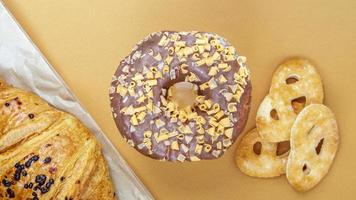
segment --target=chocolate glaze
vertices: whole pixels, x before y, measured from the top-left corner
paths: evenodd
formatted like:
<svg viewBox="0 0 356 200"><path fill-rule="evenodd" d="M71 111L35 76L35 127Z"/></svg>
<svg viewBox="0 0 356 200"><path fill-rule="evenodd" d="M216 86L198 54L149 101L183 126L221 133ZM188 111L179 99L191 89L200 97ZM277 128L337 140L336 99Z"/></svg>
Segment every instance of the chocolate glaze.
<svg viewBox="0 0 356 200"><path fill-rule="evenodd" d="M217 40L222 44L223 48L232 47L225 39L212 33L198 32L177 32L165 31L151 34L141 41L125 59L121 61L112 81L110 92L111 106L115 122L122 136L134 147L143 154L155 159L175 161L182 155L189 161L191 157L195 156L201 159L215 159L221 156L234 142L243 129L247 121L250 105L251 89L252 89L249 76L245 79L244 91L237 106L237 111L231 113L235 121L233 124L233 133L231 139L222 134L213 142L210 135L204 132L204 143L213 146L209 153L203 150L200 155L195 152L195 148L197 144L196 137L198 134L193 122L183 122L191 127L192 134L188 134L188 139L191 135L193 138L189 143L185 139L180 140L175 137L168 138L169 143L177 140L179 144L179 150L173 150L164 141L158 142L152 137L150 140L152 144L151 149L140 146L144 139L143 133L148 130L159 133L159 129L152 122L159 119L166 123L163 127L170 131L176 130L180 126L176 123L171 123L169 117L165 116L163 112L156 114L146 114L143 124L136 125L133 131L129 116L120 112L123 108L131 106L138 107L146 104L137 102L137 97L127 95L123 97L115 91L119 84L127 84L131 82L136 73L143 73L145 65L148 68L155 66L160 72L165 65L153 58L159 53L164 60L169 54L167 49L175 46L174 42L168 43L164 48L158 44L164 35L168 37L178 33L180 37L180 41L185 41L188 47L194 45L196 41L196 34L206 36L210 42L213 38ZM180 66L183 62L187 64L187 70L194 73L200 80L193 83L199 85L208 81L213 77L208 75L211 66L205 64L201 66L197 66L191 55L185 56L186 61L180 61L174 52L172 62L168 65L170 70L176 72L176 78L171 79L170 74L163 74L163 77L158 79L157 85L153 86L153 105L162 106L160 95L164 95L162 89L167 89L174 84L180 82L185 81L187 74L182 73ZM226 63L231 66L231 70L227 72L219 71L216 77L219 77L222 73L228 81L222 84L218 84L216 88L212 89L198 90L198 94L210 99L215 103L219 104L221 109L227 113L227 108L228 102L222 94L222 91L230 90L228 86L235 84L234 79L234 74L240 70L241 64L235 59L228 61L223 61L221 57L221 63ZM206 112L202 111L196 105L194 108L198 114L208 120L208 116ZM217 143L228 139L232 142L220 149L217 148ZM209 54L211 56L216 52L216 47L211 47ZM143 86L136 86L134 92L143 91ZM181 147L182 143L190 149L186 153ZM202 128L206 129L210 128L207 122ZM128 66L129 72L123 71ZM202 57L201 52L198 57ZM125 76L125 80L120 79ZM216 151L214 155L213 151Z"/></svg>

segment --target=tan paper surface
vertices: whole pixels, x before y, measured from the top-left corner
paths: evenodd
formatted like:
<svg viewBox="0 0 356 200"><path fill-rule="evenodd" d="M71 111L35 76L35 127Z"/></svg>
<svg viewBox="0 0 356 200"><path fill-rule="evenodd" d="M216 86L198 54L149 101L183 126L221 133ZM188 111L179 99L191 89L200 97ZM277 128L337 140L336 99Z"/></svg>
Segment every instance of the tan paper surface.
<svg viewBox="0 0 356 200"><path fill-rule="evenodd" d="M178 0L130 0L126 1L112 0L5 0L6 4L24 28L95 119L144 183L157 199L163 200L198 199L208 200L213 199L311 199L355 199L354 194L356 179L356 102L356 38L356 0L295 0L291 1L227 0L223 1L203 0L182 1ZM250 117L245 131L254 128L256 109L268 90L272 74L278 64L288 56L304 56L311 59L316 66L323 79L326 98L325 102L336 114L340 129L341 145L334 164L325 179L313 190L304 194L297 193L289 185L285 177L265 180L247 177L238 170L234 163L236 144L219 160L180 164L176 163L162 163L143 156L127 145L119 134L111 117L108 94L108 88L113 74L119 61L127 55L135 43L151 32L160 30L198 30L215 32L229 40L237 49L240 54L248 57L247 63L252 72L253 94Z"/></svg>

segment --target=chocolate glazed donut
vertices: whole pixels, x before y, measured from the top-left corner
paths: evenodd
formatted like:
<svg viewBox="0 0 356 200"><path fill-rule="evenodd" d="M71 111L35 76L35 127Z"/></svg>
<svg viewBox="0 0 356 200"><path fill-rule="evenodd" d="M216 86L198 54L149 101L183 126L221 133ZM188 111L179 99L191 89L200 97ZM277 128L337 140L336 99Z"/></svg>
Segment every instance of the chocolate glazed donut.
<svg viewBox="0 0 356 200"><path fill-rule="evenodd" d="M251 91L250 74L245 64L246 57L238 56L235 49L225 39L213 33L199 32L179 32L165 31L150 34L133 49L132 53L121 62L114 76L110 90L110 95L113 117L120 132L127 142L143 154L155 159L174 161L197 161L203 159L215 159L220 157L235 141L238 135L243 129L247 121L250 104ZM188 82L194 84L197 89L197 97L193 105L182 108L172 98L171 86L181 82Z"/></svg>

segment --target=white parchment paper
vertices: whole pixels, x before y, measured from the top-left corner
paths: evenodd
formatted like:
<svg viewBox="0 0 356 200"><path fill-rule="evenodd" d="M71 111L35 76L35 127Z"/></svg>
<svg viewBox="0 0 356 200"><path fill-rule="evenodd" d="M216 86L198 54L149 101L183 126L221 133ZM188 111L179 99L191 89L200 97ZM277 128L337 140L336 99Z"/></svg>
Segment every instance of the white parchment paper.
<svg viewBox="0 0 356 200"><path fill-rule="evenodd" d="M104 156L108 162L112 179L114 183L116 192L121 200L152 200L153 198L149 192L133 172L93 119L83 107L78 100L51 66L16 21L0 0L0 78L15 86L34 92L56 107L71 113L78 117L95 135L102 144Z"/></svg>

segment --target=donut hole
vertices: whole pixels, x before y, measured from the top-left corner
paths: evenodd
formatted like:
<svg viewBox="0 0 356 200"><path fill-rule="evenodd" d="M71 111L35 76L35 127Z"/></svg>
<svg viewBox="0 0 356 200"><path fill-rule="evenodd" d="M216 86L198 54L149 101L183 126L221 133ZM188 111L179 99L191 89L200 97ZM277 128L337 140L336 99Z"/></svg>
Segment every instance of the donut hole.
<svg viewBox="0 0 356 200"><path fill-rule="evenodd" d="M174 84L169 88L169 94L172 96L168 96L170 97L166 99L170 99L178 104L179 109L184 109L187 107L191 107L189 108L195 111L194 105L196 104L196 97L198 96L197 92L198 88L197 85L194 84L189 82L179 82Z"/></svg>
<svg viewBox="0 0 356 200"><path fill-rule="evenodd" d="M270 114L271 118L275 120L279 120L279 117L276 109L272 109L270 112Z"/></svg>
<svg viewBox="0 0 356 200"><path fill-rule="evenodd" d="M293 84L299 81L298 77L294 76L291 76L286 79L286 83L287 85L292 84Z"/></svg>
<svg viewBox="0 0 356 200"><path fill-rule="evenodd" d="M307 164L304 164L302 168L303 173L306 175L310 174L311 169L309 168Z"/></svg>
<svg viewBox="0 0 356 200"><path fill-rule="evenodd" d="M262 146L261 142L256 142L253 146L253 150L256 155L260 155L261 154Z"/></svg>
<svg viewBox="0 0 356 200"><path fill-rule="evenodd" d="M317 146L315 148L316 154L319 155L321 151L323 144L324 138L322 138L319 142Z"/></svg>
<svg viewBox="0 0 356 200"><path fill-rule="evenodd" d="M306 102L306 98L305 96L301 96L301 97L296 98L291 101L291 103L293 110L296 114L299 114L305 106Z"/></svg>
<svg viewBox="0 0 356 200"><path fill-rule="evenodd" d="M290 150L290 142L288 141L281 141L283 142L278 142L277 144L276 155L279 156L283 156L288 154Z"/></svg>

